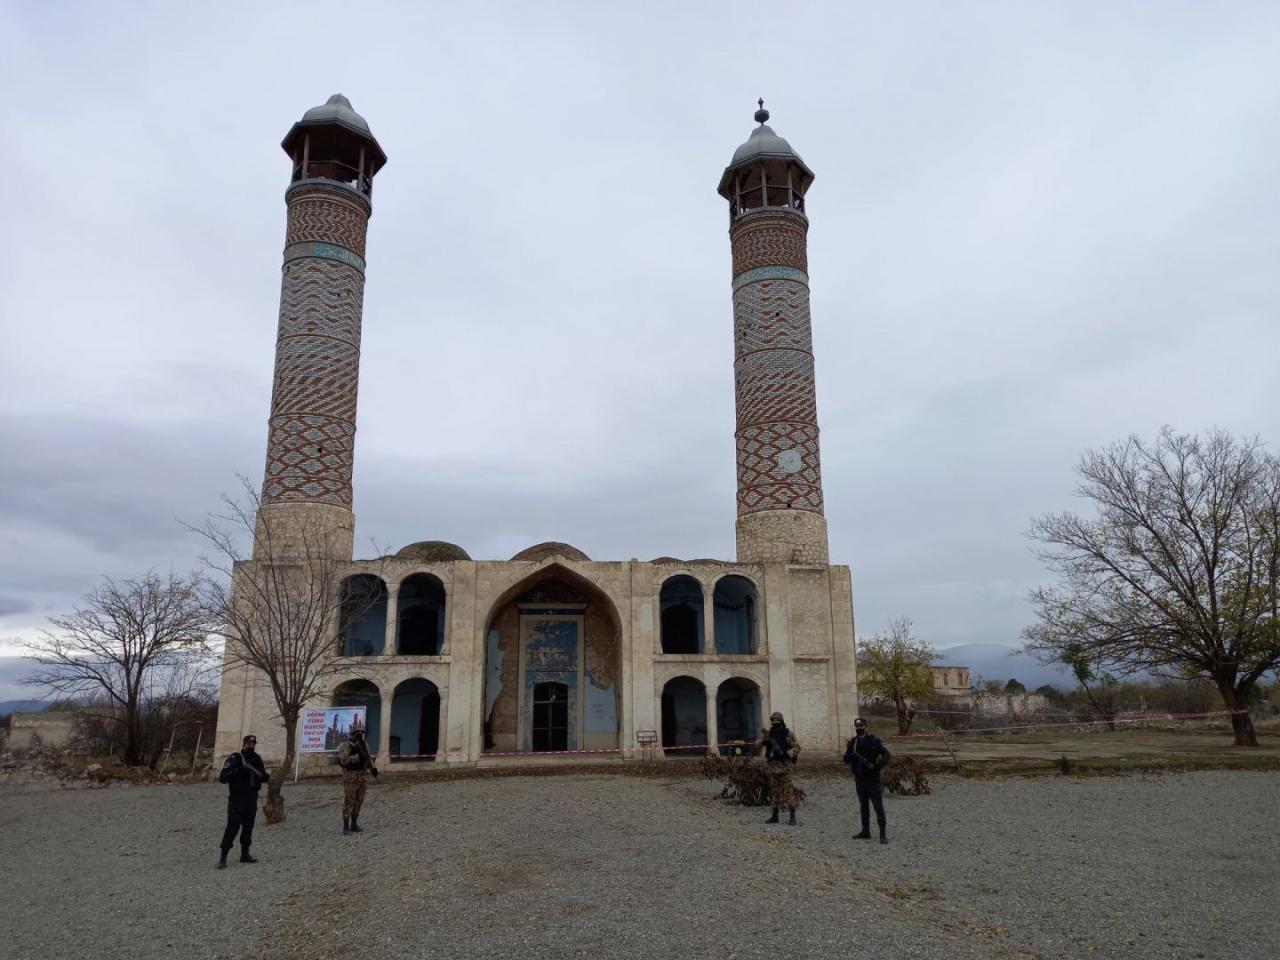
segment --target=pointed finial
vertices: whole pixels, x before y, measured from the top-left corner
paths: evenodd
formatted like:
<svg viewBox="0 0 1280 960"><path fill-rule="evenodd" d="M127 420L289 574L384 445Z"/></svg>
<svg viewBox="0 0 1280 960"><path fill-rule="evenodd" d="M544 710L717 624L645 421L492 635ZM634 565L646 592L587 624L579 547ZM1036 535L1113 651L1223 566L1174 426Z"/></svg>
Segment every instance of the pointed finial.
<svg viewBox="0 0 1280 960"><path fill-rule="evenodd" d="M768 111L764 109L764 102L762 97L758 101L759 109L754 115L754 119L762 125L769 119L770 115Z"/></svg>

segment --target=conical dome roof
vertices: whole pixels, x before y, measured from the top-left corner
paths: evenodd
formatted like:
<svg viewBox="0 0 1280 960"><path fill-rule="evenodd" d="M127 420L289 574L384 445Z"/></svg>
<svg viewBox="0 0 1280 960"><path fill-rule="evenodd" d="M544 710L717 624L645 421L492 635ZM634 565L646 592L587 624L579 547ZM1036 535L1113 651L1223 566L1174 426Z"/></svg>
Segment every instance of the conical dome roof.
<svg viewBox="0 0 1280 960"><path fill-rule="evenodd" d="M376 140L366 119L355 111L348 99L340 93L335 93L323 104L307 110L284 138L282 145L286 152L292 153L293 147L307 130L312 133L312 143L316 142L316 136L323 136L324 129L340 128L364 141L370 149L371 171L375 172L386 163L386 155Z"/></svg>
<svg viewBox="0 0 1280 960"><path fill-rule="evenodd" d="M747 140L736 149L729 165L730 170L760 159L773 159L792 160L803 165L803 161L786 140L776 134L772 128L762 123L750 134Z"/></svg>
<svg viewBox="0 0 1280 960"><path fill-rule="evenodd" d="M325 103L307 110L299 122L303 124L322 123L336 123L346 126L370 138L374 137L366 120L354 110L349 100L339 92L329 97Z"/></svg>
<svg viewBox="0 0 1280 960"><path fill-rule="evenodd" d="M763 163L773 166L792 164L800 172L793 185L802 196L813 180L814 175L791 145L766 124L771 116L759 100L760 108L753 117L759 125L735 151L729 165L725 169L718 188L720 195L732 200L734 195L732 185L738 170Z"/></svg>

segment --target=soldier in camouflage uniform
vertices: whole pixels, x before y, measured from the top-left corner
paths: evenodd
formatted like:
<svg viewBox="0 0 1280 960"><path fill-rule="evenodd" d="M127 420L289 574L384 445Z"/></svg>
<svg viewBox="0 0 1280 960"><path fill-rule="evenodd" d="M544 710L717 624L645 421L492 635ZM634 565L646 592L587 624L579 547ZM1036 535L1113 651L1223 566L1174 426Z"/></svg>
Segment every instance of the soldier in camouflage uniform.
<svg viewBox="0 0 1280 960"><path fill-rule="evenodd" d="M343 835L363 831L358 825L358 818L367 787L365 773L366 769L376 778L379 772L373 765L364 737L364 730L359 727L353 727L347 740L342 743L338 751L338 760L343 770Z"/></svg>
<svg viewBox="0 0 1280 960"><path fill-rule="evenodd" d="M775 712L770 716L771 726L762 732L762 737L756 749L765 753L772 806L772 815L766 823L779 823L779 807L786 806L790 812L789 825L796 825L796 808L798 799L792 781L790 767L797 762L800 746L796 737L786 726L782 713Z"/></svg>

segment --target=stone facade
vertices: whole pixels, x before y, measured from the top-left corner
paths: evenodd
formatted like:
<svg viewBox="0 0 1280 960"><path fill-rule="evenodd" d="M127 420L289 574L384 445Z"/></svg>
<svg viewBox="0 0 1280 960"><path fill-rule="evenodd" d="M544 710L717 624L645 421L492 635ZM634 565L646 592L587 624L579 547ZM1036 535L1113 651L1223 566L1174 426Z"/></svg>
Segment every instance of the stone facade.
<svg viewBox="0 0 1280 960"><path fill-rule="evenodd" d="M934 688L937 693L946 696L966 696L972 693L970 674L970 668L961 666L937 665L931 665L930 669Z"/></svg>
<svg viewBox="0 0 1280 960"><path fill-rule="evenodd" d="M283 143L293 162L267 459L259 517L255 559L237 567L236 578L254 578L266 561L319 555L339 565L329 656L314 706L365 705L371 742L380 758L397 763L509 763L536 754L685 755L757 738L770 711L782 711L808 751L838 751L849 732L857 705L852 595L849 568L829 565L821 476L809 309L804 194L813 176L786 143L762 125L735 155L719 190L731 204L738 494L737 561L595 561L567 543L538 543L506 561L477 561L455 544L422 540L380 560L352 561L352 480L367 225L373 177L386 160L365 122L339 94L305 114ZM223 673L216 748L229 753L251 731L268 759L284 755L283 727L264 677L229 661Z"/></svg>
<svg viewBox="0 0 1280 960"><path fill-rule="evenodd" d="M60 748L66 746L75 736L80 718L80 713L60 710L37 713L13 713L10 717L7 750L24 750L39 746L46 748Z"/></svg>
<svg viewBox="0 0 1280 960"><path fill-rule="evenodd" d="M721 743L721 725L731 720L737 733L749 725L725 702L744 689L754 699L749 721L758 728L773 710L782 710L808 750L833 751L840 748L858 708L849 568L829 565L585 561L558 557L537 561L411 561L393 557L352 563L347 573L374 575L387 585L386 611L379 610L385 643L379 656L339 656L344 625L335 609L334 655L318 706L349 702L343 690L361 690L378 754L398 762L509 762L515 754L533 754L533 689L548 674L546 661L529 655L528 634L544 622L575 623L582 651L577 664L553 664L573 691L566 749L638 756L642 732L650 731L674 748L675 731L664 728L664 694L672 681L684 678L702 691L701 744ZM260 752L272 759L284 755L283 731L269 690L237 666L224 674L217 740L218 751L232 751L246 731L257 733ZM445 641L438 656L408 656L397 652L403 621L398 608L399 586L416 573L436 577L445 589ZM693 578L701 588L706 625L701 653L664 653L670 638L662 610L663 586L681 575ZM742 578L751 588L755 631L746 653L721 653L716 634L736 625L716 591L725 578ZM417 717L399 718L401 700L426 688L416 681L427 681L438 697L438 745L430 760L419 747L406 749L422 728Z"/></svg>

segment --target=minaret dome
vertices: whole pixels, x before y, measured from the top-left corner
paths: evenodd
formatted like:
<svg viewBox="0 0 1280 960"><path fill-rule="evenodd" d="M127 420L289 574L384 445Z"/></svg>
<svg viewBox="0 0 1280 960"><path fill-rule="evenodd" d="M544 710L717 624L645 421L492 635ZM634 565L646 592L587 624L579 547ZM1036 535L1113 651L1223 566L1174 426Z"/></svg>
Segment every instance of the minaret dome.
<svg viewBox="0 0 1280 960"><path fill-rule="evenodd" d="M340 93L332 95L324 104L307 110L300 121L294 124L282 142L282 147L293 161L293 182L317 179L344 183L368 198L371 194L373 176L385 165L387 159L365 119L353 109L349 100Z"/></svg>
<svg viewBox="0 0 1280 960"><path fill-rule="evenodd" d="M760 99L760 109L754 114L758 124L746 141L737 148L723 174L718 189L719 194L730 202L732 220L749 211L767 207L789 209L803 213L805 195L815 176L795 150L766 123L770 116Z"/></svg>

